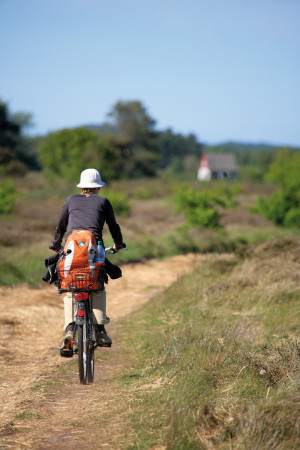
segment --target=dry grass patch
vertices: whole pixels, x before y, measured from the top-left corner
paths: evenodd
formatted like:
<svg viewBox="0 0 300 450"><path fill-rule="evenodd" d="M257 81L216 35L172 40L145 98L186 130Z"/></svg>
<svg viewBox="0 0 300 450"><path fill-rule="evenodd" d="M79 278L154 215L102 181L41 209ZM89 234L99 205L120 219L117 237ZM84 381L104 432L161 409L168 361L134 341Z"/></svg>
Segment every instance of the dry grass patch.
<svg viewBox="0 0 300 450"><path fill-rule="evenodd" d="M181 279L163 294L152 301L128 323L138 354L134 371L127 374L126 381L135 393L131 404L132 420L138 435L137 444L131 448L145 448L163 446L174 449L189 448L296 448L300 438L299 377L300 359L299 337L299 293L300 245L296 239L281 239L258 247L247 247L234 255L210 255L193 273ZM159 379L160 383L157 389L141 389L152 384Z"/></svg>

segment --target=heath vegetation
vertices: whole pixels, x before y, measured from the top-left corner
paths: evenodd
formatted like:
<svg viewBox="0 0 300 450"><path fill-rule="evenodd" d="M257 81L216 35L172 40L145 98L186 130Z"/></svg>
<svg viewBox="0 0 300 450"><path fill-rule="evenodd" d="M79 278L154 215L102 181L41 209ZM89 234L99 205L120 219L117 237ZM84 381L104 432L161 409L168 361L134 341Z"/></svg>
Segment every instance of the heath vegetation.
<svg viewBox="0 0 300 450"><path fill-rule="evenodd" d="M131 448L156 448L191 449L196 448L299 449L300 434L299 409L299 289L300 158L299 149L282 149L278 147L229 143L214 147L201 144L194 135L183 136L170 130L157 130L155 122L140 101L117 102L109 113L107 123L97 126L87 126L56 131L46 136L28 137L25 132L31 121L30 113L11 114L6 103L0 102L0 252L0 285L14 286L21 283L39 286L60 210L66 197L77 192L76 183L82 170L88 166L99 168L106 185L101 191L113 205L129 251L116 256L113 262L122 263L189 253L207 253L203 261L196 266L194 272L181 278L163 293L152 299L139 311L124 320L120 332L126 345L127 370L114 378L114 386L129 403L129 417L135 438ZM240 170L238 183L216 181L201 183L196 181L198 162L203 151L208 152L230 151L236 154ZM45 419L29 412L17 420ZM107 228L103 236L108 247L112 243Z"/></svg>
<svg viewBox="0 0 300 450"><path fill-rule="evenodd" d="M130 394L131 419L137 435L136 444L130 448L151 448L162 447L176 449L189 448L270 448L274 449L297 448L300 437L299 407L300 367L299 326L299 243L297 239L280 239L257 247L249 246L243 247L234 255L209 256L189 275L182 278L161 295L152 300L140 311L124 323L124 336L130 336L126 345L131 348L131 366L121 381Z"/></svg>

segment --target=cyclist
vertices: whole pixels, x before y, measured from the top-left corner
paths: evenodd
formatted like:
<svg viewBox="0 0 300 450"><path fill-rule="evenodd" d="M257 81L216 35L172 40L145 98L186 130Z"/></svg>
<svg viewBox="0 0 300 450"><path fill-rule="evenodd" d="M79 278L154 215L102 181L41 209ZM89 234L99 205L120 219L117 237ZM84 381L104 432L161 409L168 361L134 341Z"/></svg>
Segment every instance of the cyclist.
<svg viewBox="0 0 300 450"><path fill-rule="evenodd" d="M105 184L101 179L100 173L95 169L86 169L81 173L80 182L77 187L81 188L81 193L68 197L62 208L52 244L52 249L58 251L60 250L63 237L66 231L68 231L67 236L75 230L87 230L91 231L97 241L101 240L103 243L102 232L105 221L108 227L114 241L114 250L118 251L124 247L121 230L116 220L112 206L108 199L98 195L101 188ZM106 294L105 289L100 292L93 293L93 308L97 345L111 345L112 342L105 329L104 325L109 323L109 319L106 314ZM67 292L64 298L64 304L65 326L66 333L63 348L70 348L72 342L74 322L72 303L72 293Z"/></svg>

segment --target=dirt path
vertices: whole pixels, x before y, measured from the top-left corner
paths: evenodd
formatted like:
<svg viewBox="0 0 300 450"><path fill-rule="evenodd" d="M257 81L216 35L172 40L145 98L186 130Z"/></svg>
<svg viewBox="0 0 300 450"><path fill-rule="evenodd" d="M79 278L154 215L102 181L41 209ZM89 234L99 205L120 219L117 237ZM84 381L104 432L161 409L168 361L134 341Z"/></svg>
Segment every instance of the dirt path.
<svg viewBox="0 0 300 450"><path fill-rule="evenodd" d="M204 258L199 255L184 255L163 260L123 266L123 278L109 282L107 289L108 313L112 321L107 330L113 339L113 348L97 350L95 371L96 375L94 385L82 386L78 383L77 358L67 360L60 358L58 350L61 343L63 322L63 301L58 297L54 287L45 285L44 289L33 289L24 286L18 289L0 288L1 305L0 332L0 359L1 363L0 384L1 423L0 438L0 448L38 448L70 449L75 448L105 448L120 449L135 442L128 421L128 399L125 391L121 391L116 379L126 352L118 335L117 328L118 320L140 306L154 295L160 292L175 281L178 277L192 270L196 263ZM107 352L111 352L115 356L107 362Z"/></svg>

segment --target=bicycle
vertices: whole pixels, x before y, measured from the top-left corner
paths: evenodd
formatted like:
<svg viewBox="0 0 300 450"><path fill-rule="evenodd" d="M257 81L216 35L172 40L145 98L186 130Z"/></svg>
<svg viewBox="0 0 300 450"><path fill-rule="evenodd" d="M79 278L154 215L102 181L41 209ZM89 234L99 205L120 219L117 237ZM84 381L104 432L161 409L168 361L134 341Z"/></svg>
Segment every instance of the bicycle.
<svg viewBox="0 0 300 450"><path fill-rule="evenodd" d="M97 347L111 347L111 344L104 344L98 345L96 342L94 321L93 320L93 291L89 290L90 270L87 268L79 268L73 271L71 280L68 287L68 291L72 292L72 306L73 317L75 317L74 313L76 308L76 314L75 325L73 329L73 338L70 348L62 348L60 351L61 356L68 357L72 357L74 353L78 355L79 379L81 384L85 384L93 383L95 367L94 360L94 352ZM115 254L113 245L105 249L105 254ZM101 273L97 274L97 278L102 278L104 287L104 270ZM128 250L124 248L118 251Z"/></svg>

